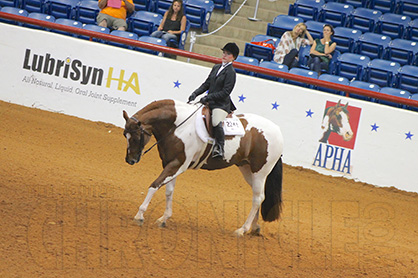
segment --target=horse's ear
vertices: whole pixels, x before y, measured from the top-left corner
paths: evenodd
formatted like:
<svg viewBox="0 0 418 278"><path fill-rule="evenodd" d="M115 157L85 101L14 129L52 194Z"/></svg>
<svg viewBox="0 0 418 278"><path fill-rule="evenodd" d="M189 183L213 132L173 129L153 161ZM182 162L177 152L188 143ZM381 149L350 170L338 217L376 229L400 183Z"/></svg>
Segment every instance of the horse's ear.
<svg viewBox="0 0 418 278"><path fill-rule="evenodd" d="M123 116L126 121L126 123L129 119L129 117L126 111L124 109L123 111Z"/></svg>
<svg viewBox="0 0 418 278"><path fill-rule="evenodd" d="M340 99L337 104L336 106L338 106L336 107L340 106L341 102L341 99Z"/></svg>
<svg viewBox="0 0 418 278"><path fill-rule="evenodd" d="M349 103L347 102L345 106L345 108L347 108Z"/></svg>

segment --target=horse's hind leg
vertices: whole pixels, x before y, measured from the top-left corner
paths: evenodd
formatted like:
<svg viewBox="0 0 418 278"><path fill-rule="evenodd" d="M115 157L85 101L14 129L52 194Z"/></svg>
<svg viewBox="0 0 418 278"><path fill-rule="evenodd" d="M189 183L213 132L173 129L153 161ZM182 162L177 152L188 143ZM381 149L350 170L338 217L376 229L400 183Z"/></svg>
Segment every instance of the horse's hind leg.
<svg viewBox="0 0 418 278"><path fill-rule="evenodd" d="M173 195L176 179L173 179L173 180L166 184L166 208L164 213L162 217L161 217L155 222L158 223L160 227L165 227L166 225L167 220L172 216L172 205Z"/></svg>
<svg viewBox="0 0 418 278"><path fill-rule="evenodd" d="M253 173L252 173L249 165L245 165L240 167L239 168L244 178L249 185L252 186L253 180ZM251 224L251 233L254 234L259 235L260 233L260 226L258 225L259 213L259 209L258 209ZM239 233L238 230L236 231L237 235Z"/></svg>

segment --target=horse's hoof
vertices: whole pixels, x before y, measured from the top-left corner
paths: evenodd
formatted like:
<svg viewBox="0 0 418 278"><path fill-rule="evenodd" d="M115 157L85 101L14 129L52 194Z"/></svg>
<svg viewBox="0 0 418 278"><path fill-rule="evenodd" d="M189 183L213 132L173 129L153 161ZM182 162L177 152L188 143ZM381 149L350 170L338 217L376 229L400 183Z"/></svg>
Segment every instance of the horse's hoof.
<svg viewBox="0 0 418 278"><path fill-rule="evenodd" d="M261 230L260 227L259 227L255 228L255 229L251 231L251 235L258 236L262 235L261 234Z"/></svg>
<svg viewBox="0 0 418 278"><path fill-rule="evenodd" d="M157 219L156 222L160 228L165 228L166 226L166 220L165 222L162 216L161 218Z"/></svg>
<svg viewBox="0 0 418 278"><path fill-rule="evenodd" d="M141 226L143 225L144 221L144 219L135 219L134 217L133 221L136 225Z"/></svg>
<svg viewBox="0 0 418 278"><path fill-rule="evenodd" d="M241 227L240 229L238 229L234 232L235 236L239 237L243 237L244 235L244 231Z"/></svg>

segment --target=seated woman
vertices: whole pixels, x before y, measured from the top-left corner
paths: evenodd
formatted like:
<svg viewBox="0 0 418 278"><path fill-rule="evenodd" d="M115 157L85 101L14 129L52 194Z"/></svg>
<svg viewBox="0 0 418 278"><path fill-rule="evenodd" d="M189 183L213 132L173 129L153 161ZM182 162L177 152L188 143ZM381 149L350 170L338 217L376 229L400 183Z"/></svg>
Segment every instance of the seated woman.
<svg viewBox="0 0 418 278"><path fill-rule="evenodd" d="M337 44L331 40L334 33L334 30L332 26L326 23L323 28L323 38L315 40L311 48L310 53L310 57L308 61L308 65L310 69L318 73L320 77L322 69L328 71L329 63L332 58L332 54L336 48Z"/></svg>
<svg viewBox="0 0 418 278"><path fill-rule="evenodd" d="M294 27L292 31L288 31L283 34L277 47L274 54L273 60L281 64L287 65L289 69L298 66L298 53L301 46L306 45L310 45L313 43L313 39L308 31L305 23L299 23Z"/></svg>
<svg viewBox="0 0 418 278"><path fill-rule="evenodd" d="M166 41L168 46L171 46L169 41L172 39L179 41L180 35L185 29L187 20L184 14L184 9L182 0L174 0L170 7L165 13L162 20L160 25L157 31L155 31L150 35L153 37L161 38Z"/></svg>

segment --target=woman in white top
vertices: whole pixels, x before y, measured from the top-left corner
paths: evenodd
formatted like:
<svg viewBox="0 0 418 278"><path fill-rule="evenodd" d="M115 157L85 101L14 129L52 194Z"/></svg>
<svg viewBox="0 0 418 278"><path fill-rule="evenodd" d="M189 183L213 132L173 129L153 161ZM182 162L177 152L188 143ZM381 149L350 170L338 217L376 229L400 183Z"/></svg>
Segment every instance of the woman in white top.
<svg viewBox="0 0 418 278"><path fill-rule="evenodd" d="M301 46L313 44L314 40L308 31L305 23L299 23L294 27L292 31L288 31L283 34L277 47L276 46L275 54L273 60L281 64L287 65L289 69L298 66L298 53Z"/></svg>

